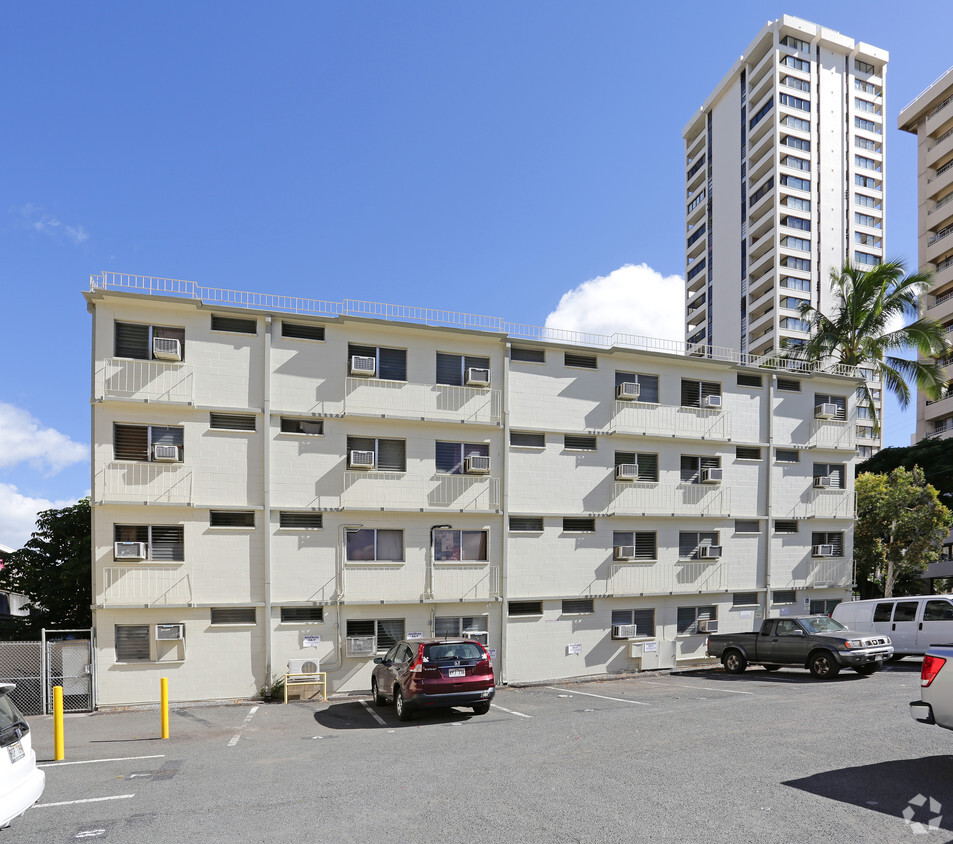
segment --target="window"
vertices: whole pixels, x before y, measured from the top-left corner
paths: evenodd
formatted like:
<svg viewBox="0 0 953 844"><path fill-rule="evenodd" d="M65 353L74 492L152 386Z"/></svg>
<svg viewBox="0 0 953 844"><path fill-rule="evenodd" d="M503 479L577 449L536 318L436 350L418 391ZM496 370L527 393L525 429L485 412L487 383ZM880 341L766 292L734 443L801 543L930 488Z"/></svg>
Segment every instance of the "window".
<svg viewBox="0 0 953 844"><path fill-rule="evenodd" d="M800 392L801 388L801 381L794 379L778 378L777 384L778 390L792 392Z"/></svg>
<svg viewBox="0 0 953 844"><path fill-rule="evenodd" d="M878 264L881 259L877 256L863 251L855 250L854 255L854 259L855 263L871 266Z"/></svg>
<svg viewBox="0 0 953 844"><path fill-rule="evenodd" d="M543 615L542 601L508 601L508 616L512 617L516 616Z"/></svg>
<svg viewBox="0 0 953 844"><path fill-rule="evenodd" d="M281 335L288 338L321 341L325 341L325 326L303 323L290 322L282 320L281 325Z"/></svg>
<svg viewBox="0 0 953 844"><path fill-rule="evenodd" d="M212 510L209 515L209 523L210 527L244 528L255 528L255 516L254 511L216 511Z"/></svg>
<svg viewBox="0 0 953 844"><path fill-rule="evenodd" d="M815 408L823 404L832 404L836 406L836 412L834 418L838 420L846 420L847 400L845 396L837 396L826 394L815 393L814 402Z"/></svg>
<svg viewBox="0 0 953 844"><path fill-rule="evenodd" d="M803 139L794 136L786 135L782 137L781 144L788 147L802 151L809 152L811 148L811 144L809 140Z"/></svg>
<svg viewBox="0 0 953 844"><path fill-rule="evenodd" d="M737 385L750 388L763 388L763 380L761 375L742 373L737 374Z"/></svg>
<svg viewBox="0 0 953 844"><path fill-rule="evenodd" d="M348 343L348 355L347 370L350 374L353 357L370 358L375 361L375 377L384 380L407 381L406 350L362 345Z"/></svg>
<svg viewBox="0 0 953 844"><path fill-rule="evenodd" d="M484 530L459 530L439 529L433 531L433 558L435 562L464 561L487 561L488 531Z"/></svg>
<svg viewBox="0 0 953 844"><path fill-rule="evenodd" d="M538 448L545 448L545 435L541 433L532 433L511 431L510 436L510 442L511 446Z"/></svg>
<svg viewBox="0 0 953 844"><path fill-rule="evenodd" d="M654 637L656 632L655 621L655 611L653 607L646 609L633 609L613 610L611 616L611 626L636 625L636 637Z"/></svg>
<svg viewBox="0 0 953 844"><path fill-rule="evenodd" d="M347 436L347 451L350 464L352 452L359 452L372 453L374 457L374 466L377 471L406 472L406 444L404 440L399 440L365 437Z"/></svg>
<svg viewBox="0 0 953 844"><path fill-rule="evenodd" d="M733 606L750 606L758 604L758 597L757 592L743 592L741 593L733 593Z"/></svg>
<svg viewBox="0 0 953 844"><path fill-rule="evenodd" d="M856 185L869 189L875 190L879 190L878 183L876 179L864 176L861 174L855 174L854 181Z"/></svg>
<svg viewBox="0 0 953 844"><path fill-rule="evenodd" d="M346 529L346 560L350 562L371 562L375 561L396 562L403 562L404 556L403 530L385 529Z"/></svg>
<svg viewBox="0 0 953 844"><path fill-rule="evenodd" d="M563 520L563 532L586 533L595 533L595 518L564 517Z"/></svg>
<svg viewBox="0 0 953 844"><path fill-rule="evenodd" d="M870 120L855 116L854 123L855 121L855 127L860 129L878 134L881 134L880 124Z"/></svg>
<svg viewBox="0 0 953 844"><path fill-rule="evenodd" d="M218 430L256 431L256 416L249 414L230 414L210 412L209 427Z"/></svg>
<svg viewBox="0 0 953 844"><path fill-rule="evenodd" d="M214 607L210 609L210 621L212 625L252 625L256 624L256 609L252 607L243 608L245 607L234 608L230 607L222 608L216 608Z"/></svg>
<svg viewBox="0 0 953 844"><path fill-rule="evenodd" d="M787 255L782 255L780 262L781 266L800 271L811 272L811 263L810 259Z"/></svg>
<svg viewBox="0 0 953 844"><path fill-rule="evenodd" d="M636 480L643 482L658 482L659 474L658 453L640 453L615 451L615 468L625 465L637 467Z"/></svg>
<svg viewBox="0 0 953 844"><path fill-rule="evenodd" d="M153 561L184 561L184 528L180 525L123 525L115 524L114 529L114 543L144 543L146 547L146 559ZM119 548L120 554L116 561L121 561L123 548Z"/></svg>
<svg viewBox="0 0 953 844"><path fill-rule="evenodd" d="M855 163L857 166L879 171L880 169L878 162L873 159L863 156L855 155Z"/></svg>
<svg viewBox="0 0 953 844"><path fill-rule="evenodd" d="M775 604L794 604L796 601L796 590L776 590L772 592L772 602Z"/></svg>
<svg viewBox="0 0 953 844"><path fill-rule="evenodd" d="M695 560L700 559L699 547L703 546L717 546L720 544L718 540L719 534L716 530L711 532L679 532L679 558L684 560L689 559Z"/></svg>
<svg viewBox="0 0 953 844"><path fill-rule="evenodd" d="M469 369L485 370L489 375L490 361L489 357L468 356L436 352L436 384L460 386L466 385Z"/></svg>
<svg viewBox="0 0 953 844"><path fill-rule="evenodd" d="M779 104L785 106L792 108L805 111L810 111L811 107L809 100L782 93L783 94L779 94Z"/></svg>
<svg viewBox="0 0 953 844"><path fill-rule="evenodd" d="M564 448L568 450L582 450L595 451L597 448L597 438L594 436L564 435Z"/></svg>
<svg viewBox="0 0 953 844"><path fill-rule="evenodd" d="M682 455L680 459L680 479L682 483L692 483L697 484L702 483L702 472L706 469L715 469L720 468L720 457L703 456Z"/></svg>
<svg viewBox="0 0 953 844"><path fill-rule="evenodd" d="M812 615L830 615L834 609L841 601L838 599L815 599L810 601L809 606L809 613Z"/></svg>
<svg viewBox="0 0 953 844"><path fill-rule="evenodd" d="M510 348L510 361L541 363L545 362L545 353L543 349L537 349L518 347L514 346Z"/></svg>
<svg viewBox="0 0 953 844"><path fill-rule="evenodd" d="M877 113L877 108L875 104L861 98L855 98L855 107L861 111L871 113Z"/></svg>
<svg viewBox="0 0 953 844"><path fill-rule="evenodd" d="M806 72L810 72L810 62L806 60L800 59L792 55L784 55L779 62L780 65Z"/></svg>
<svg viewBox="0 0 953 844"><path fill-rule="evenodd" d="M618 549L633 549L631 555L634 560L645 561L653 561L657 559L657 535L655 531L613 531L613 548ZM617 550L615 559L621 559Z"/></svg>
<svg viewBox="0 0 953 844"><path fill-rule="evenodd" d="M779 299L779 307L782 308L794 310L799 310L802 304L808 304L808 300L792 296L784 296Z"/></svg>
<svg viewBox="0 0 953 844"><path fill-rule="evenodd" d="M925 603L923 617L923 622L949 620L953 619L953 605L947 600L929 600Z"/></svg>
<svg viewBox="0 0 953 844"><path fill-rule="evenodd" d="M830 478L830 488L835 489L845 489L845 481L844 464L832 464L815 462L813 468L813 476L815 479L821 477L826 477Z"/></svg>
<svg viewBox="0 0 953 844"><path fill-rule="evenodd" d="M779 321L779 326L781 329L801 331L802 332L810 332L810 323L802 319L791 317L782 317Z"/></svg>
<svg viewBox="0 0 953 844"><path fill-rule="evenodd" d="M810 121L796 117L792 115L785 115L781 120L782 124L799 131L810 132Z"/></svg>
<svg viewBox="0 0 953 844"><path fill-rule="evenodd" d="M812 532L812 536L811 545L831 545L833 548L833 557L844 557L843 536L843 532Z"/></svg>
<svg viewBox="0 0 953 844"><path fill-rule="evenodd" d="M799 463L799 452L795 450L776 449L776 461L780 463Z"/></svg>
<svg viewBox="0 0 953 844"><path fill-rule="evenodd" d="M810 92L810 81L787 75L781 77L781 84L791 88L805 92Z"/></svg>
<svg viewBox="0 0 953 844"><path fill-rule="evenodd" d="M753 207L757 202L773 189L774 185L774 177L771 176L753 193L749 199L749 207Z"/></svg>
<svg viewBox="0 0 953 844"><path fill-rule="evenodd" d="M283 529L316 530L323 528L323 514L318 512L304 512L282 511L279 514L279 526Z"/></svg>
<svg viewBox="0 0 953 844"><path fill-rule="evenodd" d="M805 171L810 171L810 161L796 156L787 155L782 157L781 164L790 168Z"/></svg>
<svg viewBox="0 0 953 844"><path fill-rule="evenodd" d="M543 532L543 521L542 517L529 517L509 516L509 530L513 532Z"/></svg>
<svg viewBox="0 0 953 844"><path fill-rule="evenodd" d="M797 534L798 530L798 525L796 520L775 520L774 525L775 533L788 535L791 534Z"/></svg>
<svg viewBox="0 0 953 844"><path fill-rule="evenodd" d="M788 276L782 276L780 282L780 286L784 288L806 292L810 292L810 281L806 279L802 279Z"/></svg>
<svg viewBox="0 0 953 844"><path fill-rule="evenodd" d="M792 196L786 196L782 204L787 207L796 210L807 211L811 211L811 201L808 199Z"/></svg>
<svg viewBox="0 0 953 844"><path fill-rule="evenodd" d="M486 645L486 633L488 629L488 616L473 616L471 617L436 617L434 621L434 637L453 638L460 637L477 639Z"/></svg>
<svg viewBox="0 0 953 844"><path fill-rule="evenodd" d="M749 130L753 129L771 110L773 108L774 102L773 97L767 101L749 121Z"/></svg>
<svg viewBox="0 0 953 844"><path fill-rule="evenodd" d="M780 185L799 190L809 191L811 188L811 183L809 179L804 179L786 174L782 174L780 178Z"/></svg>
<svg viewBox="0 0 953 844"><path fill-rule="evenodd" d="M180 427L171 427L140 425L131 425L115 423L113 429L114 460L153 461L182 461L184 457L184 429ZM166 448L155 448L155 446L166 446Z"/></svg>
<svg viewBox="0 0 953 844"><path fill-rule="evenodd" d="M594 599L564 599L562 602L562 614L590 614L594 612Z"/></svg>
<svg viewBox="0 0 953 844"><path fill-rule="evenodd" d="M346 624L346 637L375 637L375 653L385 653L405 638L405 619L347 619Z"/></svg>
<svg viewBox="0 0 953 844"><path fill-rule="evenodd" d="M861 137L863 136L855 136L855 147L873 151L880 151L878 142L872 139Z"/></svg>
<svg viewBox="0 0 953 844"><path fill-rule="evenodd" d="M149 360L153 359L168 360L184 360L185 350L185 329L173 327L118 322L114 323L114 356L118 357Z"/></svg>
<svg viewBox="0 0 953 844"><path fill-rule="evenodd" d="M806 41L802 40L790 35L787 35L780 39L780 44L800 51L809 52L810 48L810 44Z"/></svg>
<svg viewBox="0 0 953 844"><path fill-rule="evenodd" d="M304 623L323 622L324 618L323 607L318 606L306 607L288 607L282 606L280 609L280 623Z"/></svg>
<svg viewBox="0 0 953 844"><path fill-rule="evenodd" d="M463 474L466 467L466 458L473 456L489 458L489 444L483 443L464 443L436 441L435 446L435 469L438 474Z"/></svg>
<svg viewBox="0 0 953 844"><path fill-rule="evenodd" d="M742 460L759 461L762 459L761 451L760 447L736 446L736 459Z"/></svg>
<svg viewBox="0 0 953 844"><path fill-rule="evenodd" d="M622 383L637 383L639 386L639 402L655 403L659 403L659 377L656 375L650 375L631 372L623 372L617 371L615 374L615 385L617 389Z"/></svg>
<svg viewBox="0 0 953 844"><path fill-rule="evenodd" d="M810 220L789 215L781 217L780 223L789 228L797 229L803 231L811 232L811 225ZM810 241L802 241L806 245L798 248L810 249Z"/></svg>
<svg viewBox="0 0 953 844"><path fill-rule="evenodd" d="M717 608L713 605L708 606L692 607L677 607L677 633L682 634L692 634L698 632L698 621L717 620Z"/></svg>
<svg viewBox="0 0 953 844"><path fill-rule="evenodd" d="M280 432L287 434L320 435L324 435L324 420L320 419L303 419L288 417L281 417L280 422Z"/></svg>
<svg viewBox="0 0 953 844"><path fill-rule="evenodd" d="M808 239L800 238L792 236L786 236L781 238L781 246L792 249L809 252L811 248L811 241Z"/></svg>
<svg viewBox="0 0 953 844"><path fill-rule="evenodd" d="M681 379L681 406L700 408L709 406L707 400L709 396L716 396L721 398L721 384L716 382ZM715 406L720 409L721 405L720 400Z"/></svg>
<svg viewBox="0 0 953 844"><path fill-rule="evenodd" d="M242 318L217 315L212 314L211 317L211 330L221 332L252 334L257 334L257 320L252 318Z"/></svg>
<svg viewBox="0 0 953 844"><path fill-rule="evenodd" d="M874 65L865 61L859 59L855 59L854 64L856 70L863 73L872 74L876 71Z"/></svg>
<svg viewBox="0 0 953 844"><path fill-rule="evenodd" d="M151 646L150 625L115 625L114 629L116 662L149 661L151 657L150 650Z"/></svg>
<svg viewBox="0 0 953 844"><path fill-rule="evenodd" d="M569 353L565 353L564 360L566 366L571 367L593 369L597 369L597 357L592 355L588 355Z"/></svg>
<svg viewBox="0 0 953 844"><path fill-rule="evenodd" d="M868 446L862 445L857 447L857 454L858 458L862 459L866 459L873 456L874 451L872 447Z"/></svg>
<svg viewBox="0 0 953 844"><path fill-rule="evenodd" d="M858 225L862 225L870 227L877 227L877 220L874 216L861 213L855 211L855 221Z"/></svg>

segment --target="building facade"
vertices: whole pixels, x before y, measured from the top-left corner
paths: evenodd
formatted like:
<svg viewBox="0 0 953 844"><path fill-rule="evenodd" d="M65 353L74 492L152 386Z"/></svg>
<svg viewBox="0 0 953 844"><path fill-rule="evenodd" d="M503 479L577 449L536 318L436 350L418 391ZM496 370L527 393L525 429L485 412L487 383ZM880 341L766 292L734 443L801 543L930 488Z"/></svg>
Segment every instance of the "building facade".
<svg viewBox="0 0 953 844"><path fill-rule="evenodd" d="M114 706L156 699L159 676L168 676L172 700L249 697L298 659L319 660L333 693L369 689L373 657L403 637L469 634L488 643L501 682L536 681L687 664L703 657L706 631L751 630L766 613L828 610L852 584L853 468L856 441L855 372L745 364L739 355L686 356L684 344L617 335L604 338L514 325L471 315L357 302L333 303L201 288L192 283L106 273L94 277L86 297L93 322L92 415L93 592L98 704Z"/></svg>
<svg viewBox="0 0 953 844"><path fill-rule="evenodd" d="M809 336L809 324L801 318L800 305L806 301L828 313L831 305L830 272L849 260L858 267L878 264L884 256L884 119L887 52L812 23L786 15L763 28L683 130L686 160L686 335L690 345L731 348L756 357L783 346L802 345ZM878 451L883 438L874 434L874 418L859 418L858 450L862 458ZM881 384L870 384L880 416Z"/></svg>
<svg viewBox="0 0 953 844"><path fill-rule="evenodd" d="M918 212L918 261L920 269L933 274L933 287L921 303L921 313L938 321L949 331L953 330L953 236L953 155L953 68L951 68L899 113L898 127L917 136ZM918 392L915 442L927 436L946 438L953 436L953 392L949 388L939 400L929 400Z"/></svg>

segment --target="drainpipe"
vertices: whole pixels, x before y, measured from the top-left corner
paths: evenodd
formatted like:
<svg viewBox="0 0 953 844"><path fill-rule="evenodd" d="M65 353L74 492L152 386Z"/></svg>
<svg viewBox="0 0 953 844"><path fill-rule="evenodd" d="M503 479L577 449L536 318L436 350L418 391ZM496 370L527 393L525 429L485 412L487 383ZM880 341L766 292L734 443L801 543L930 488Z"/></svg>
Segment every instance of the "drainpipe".
<svg viewBox="0 0 953 844"><path fill-rule="evenodd" d="M264 612L265 619L264 646L265 661L264 672L265 683L270 684L272 677L272 584L271 551L273 531L271 523L271 501L270 478L271 474L270 449L271 442L270 359L273 324L271 315L265 317L263 364L263 399L262 403L263 415L262 433L263 481L263 521L264 537L263 560Z"/></svg>
<svg viewBox="0 0 953 844"><path fill-rule="evenodd" d="M504 337L503 344L503 388L501 392L500 412L502 416L503 432L502 455L502 470L500 478L502 515L500 579L500 610L501 628L500 651L498 656L500 684L505 686L508 682L507 673L507 616L508 574L508 489L509 415L508 411L509 391L509 366L507 354L508 348Z"/></svg>
<svg viewBox="0 0 953 844"><path fill-rule="evenodd" d="M773 373L768 376L767 403L767 475L765 489L766 538L765 545L765 583L763 619L768 619L772 581L771 577L772 565L772 535L773 507L772 490L775 460L774 455L775 450L773 428L774 393L778 376Z"/></svg>

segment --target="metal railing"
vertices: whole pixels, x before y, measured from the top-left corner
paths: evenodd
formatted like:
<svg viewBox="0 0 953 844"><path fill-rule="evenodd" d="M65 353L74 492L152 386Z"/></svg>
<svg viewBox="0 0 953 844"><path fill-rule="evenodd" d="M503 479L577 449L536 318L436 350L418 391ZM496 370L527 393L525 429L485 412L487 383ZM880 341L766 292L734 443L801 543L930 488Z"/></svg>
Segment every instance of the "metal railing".
<svg viewBox="0 0 953 844"><path fill-rule="evenodd" d="M345 386L344 413L367 413L379 416L383 414L418 419L422 417L437 420L465 421L471 423L500 424L502 417L502 399L501 390L449 385L415 383L363 378L347 378Z"/></svg>
<svg viewBox="0 0 953 844"><path fill-rule="evenodd" d="M953 71L953 67L951 67L942 74L916 97L907 104L901 111L901 112L905 111L929 94L930 90L936 85L948 74ZM940 110L945 103L944 103L932 111L928 116Z"/></svg>
<svg viewBox="0 0 953 844"><path fill-rule="evenodd" d="M723 590L726 579L726 566L718 560L709 562L680 561L671 565L657 562L616 564L612 565L606 589L607 594L624 595L712 592Z"/></svg>
<svg viewBox="0 0 953 844"><path fill-rule="evenodd" d="M95 387L97 399L110 398L188 403L193 402L193 375L191 366L179 363L113 358L106 358L96 371Z"/></svg>
<svg viewBox="0 0 953 844"><path fill-rule="evenodd" d="M109 566L103 568L103 601L104 605L143 604L151 606L176 605L187 605L193 601L190 576L178 567L159 568L154 566L145 567L129 566Z"/></svg>
<svg viewBox="0 0 953 844"><path fill-rule="evenodd" d="M145 503L187 504L192 502L192 469L182 463L138 463L112 462L106 464L99 478L101 485L93 494L97 500Z"/></svg>
<svg viewBox="0 0 953 844"><path fill-rule="evenodd" d="M682 515L727 516L731 513L731 490L723 484L665 484L646 482L633 482L615 481L612 500L609 510L617 514L634 515Z"/></svg>
<svg viewBox="0 0 953 844"><path fill-rule="evenodd" d="M725 411L635 402L616 401L610 429L622 433L653 434L666 434L709 439L728 440L731 436L731 423L730 414Z"/></svg>
<svg viewBox="0 0 953 844"><path fill-rule="evenodd" d="M953 200L953 193L950 193L938 202L928 213L928 215L932 214L936 211L940 209L945 206Z"/></svg>
<svg viewBox="0 0 953 844"><path fill-rule="evenodd" d="M450 508L463 511L494 511L500 508L500 479L494 476L437 474L428 479L408 477L405 473L351 470L344 473L344 482L338 505L345 508L380 510L384 504L390 509L420 510L424 508Z"/></svg>

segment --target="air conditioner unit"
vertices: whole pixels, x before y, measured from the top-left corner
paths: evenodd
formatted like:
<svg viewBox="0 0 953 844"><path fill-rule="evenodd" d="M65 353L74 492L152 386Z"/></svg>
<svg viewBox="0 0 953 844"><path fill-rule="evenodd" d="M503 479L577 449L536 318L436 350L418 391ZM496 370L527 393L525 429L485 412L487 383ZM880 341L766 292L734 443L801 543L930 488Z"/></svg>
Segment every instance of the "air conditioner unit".
<svg viewBox="0 0 953 844"><path fill-rule="evenodd" d="M153 337L153 358L161 360L177 361L181 361L181 348L180 341L175 338L171 338Z"/></svg>
<svg viewBox="0 0 953 844"><path fill-rule="evenodd" d="M703 483L715 484L723 482L723 468L706 468L702 470L702 475L701 479Z"/></svg>
<svg viewBox="0 0 953 844"><path fill-rule="evenodd" d="M620 464L616 467L615 476L616 480L623 481L638 481L639 468L637 463L631 464Z"/></svg>
<svg viewBox="0 0 953 844"><path fill-rule="evenodd" d="M611 638L616 639L622 639L633 638L637 636L637 625L633 624L628 624L626 625L616 625L612 626L612 631Z"/></svg>
<svg viewBox="0 0 953 844"><path fill-rule="evenodd" d="M365 451L351 450L349 456L349 468L356 469L373 469L375 465L375 453L372 451Z"/></svg>
<svg viewBox="0 0 953 844"><path fill-rule="evenodd" d="M320 672L320 662L318 658L303 658L301 659L290 659L288 663L288 672L292 674L316 674Z"/></svg>
<svg viewBox="0 0 953 844"><path fill-rule="evenodd" d="M376 359L372 357L359 356L355 355L350 357L350 366L349 371L352 376L373 377L376 373Z"/></svg>
<svg viewBox="0 0 953 844"><path fill-rule="evenodd" d="M640 395L640 385L636 382L623 382L616 386L616 399L621 400L630 401L639 399Z"/></svg>
<svg viewBox="0 0 953 844"><path fill-rule="evenodd" d="M833 419L837 415L838 409L837 405L833 403L822 403L815 406L815 419Z"/></svg>
<svg viewBox="0 0 953 844"><path fill-rule="evenodd" d="M114 545L114 558L118 560L145 560L147 556L147 543L141 542L116 542Z"/></svg>
<svg viewBox="0 0 953 844"><path fill-rule="evenodd" d="M613 559L621 561L629 561L635 558L635 546L614 546L614 552Z"/></svg>
<svg viewBox="0 0 953 844"><path fill-rule="evenodd" d="M184 639L184 624L156 624L156 641L172 641Z"/></svg>
<svg viewBox="0 0 953 844"><path fill-rule="evenodd" d="M719 559L722 555L722 546L710 545L704 545L699 547L699 558L704 559Z"/></svg>
<svg viewBox="0 0 953 844"><path fill-rule="evenodd" d="M699 619L696 623L696 632L701 633L716 633L718 630L718 621L713 619Z"/></svg>
<svg viewBox="0 0 953 844"><path fill-rule="evenodd" d="M179 446L166 444L153 444L153 460L156 462L179 462Z"/></svg>
<svg viewBox="0 0 953 844"><path fill-rule="evenodd" d="M814 488L829 488L833 487L833 478L830 476L818 476L813 478L813 484Z"/></svg>
<svg viewBox="0 0 953 844"><path fill-rule="evenodd" d="M719 409L722 408L722 395L709 395L704 398L703 406L707 408L715 408Z"/></svg>
<svg viewBox="0 0 953 844"><path fill-rule="evenodd" d="M470 386L475 386L484 387L489 385L490 381L490 376L489 369L483 368L469 367L466 371L465 385Z"/></svg>
<svg viewBox="0 0 953 844"><path fill-rule="evenodd" d="M351 657L358 657L373 656L376 651L376 637L372 636L354 636L346 638L346 656Z"/></svg>
<svg viewBox="0 0 953 844"><path fill-rule="evenodd" d="M834 557L834 550L833 545L827 544L821 544L812 546L812 557Z"/></svg>
<svg viewBox="0 0 953 844"><path fill-rule="evenodd" d="M462 637L466 639L477 641L485 647L488 645L488 637L489 635L487 631L463 631Z"/></svg>
<svg viewBox="0 0 953 844"><path fill-rule="evenodd" d="M482 455L470 455L464 459L464 472L467 474L488 474L490 471L490 457Z"/></svg>

